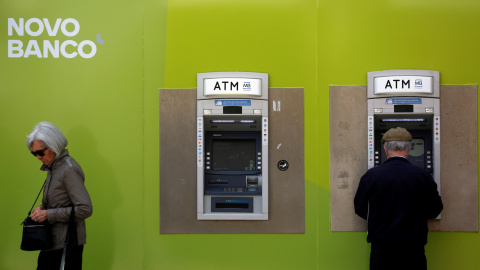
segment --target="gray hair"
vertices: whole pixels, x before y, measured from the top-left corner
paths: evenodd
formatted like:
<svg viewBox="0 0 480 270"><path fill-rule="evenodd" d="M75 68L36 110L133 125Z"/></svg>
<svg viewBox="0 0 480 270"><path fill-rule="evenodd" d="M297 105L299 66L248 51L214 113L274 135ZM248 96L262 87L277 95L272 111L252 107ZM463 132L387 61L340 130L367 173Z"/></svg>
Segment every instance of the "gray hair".
<svg viewBox="0 0 480 270"><path fill-rule="evenodd" d="M60 152L64 150L68 143L67 139L63 134L56 126L51 123L47 122L39 122L34 128L32 132L28 135L26 143L30 151L32 150L31 147L33 141L38 140L43 142L45 146L49 148L52 151L58 156Z"/></svg>
<svg viewBox="0 0 480 270"><path fill-rule="evenodd" d="M409 154L411 147L411 142L409 141L388 141L384 143L387 153L391 154L391 151L402 151L406 154L404 155L409 155Z"/></svg>

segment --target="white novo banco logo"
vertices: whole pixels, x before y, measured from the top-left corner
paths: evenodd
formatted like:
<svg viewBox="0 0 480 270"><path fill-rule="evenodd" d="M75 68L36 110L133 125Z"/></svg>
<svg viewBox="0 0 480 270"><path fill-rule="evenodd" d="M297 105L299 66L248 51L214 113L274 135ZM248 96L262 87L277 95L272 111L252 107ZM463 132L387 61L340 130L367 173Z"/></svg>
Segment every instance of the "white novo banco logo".
<svg viewBox="0 0 480 270"><path fill-rule="evenodd" d="M97 53L97 48L95 43L89 40L84 40L79 42L72 40L67 40L60 42L60 40L38 40L32 39L26 44L20 40L8 39L8 58L27 58L31 56L35 56L39 58L49 58L47 57L59 58L60 55L66 58L73 58L79 56L83 58L92 58ZM57 37L57 35L62 35L68 37L74 37L80 32L80 25L78 21L72 18L62 20L59 17L53 24L46 17L42 20L37 18L31 18L27 20L20 18L17 20L13 18L8 18L8 36L11 37L15 35L22 37L26 35L32 37L40 36L45 30L49 37ZM96 39L99 40L98 34Z"/></svg>

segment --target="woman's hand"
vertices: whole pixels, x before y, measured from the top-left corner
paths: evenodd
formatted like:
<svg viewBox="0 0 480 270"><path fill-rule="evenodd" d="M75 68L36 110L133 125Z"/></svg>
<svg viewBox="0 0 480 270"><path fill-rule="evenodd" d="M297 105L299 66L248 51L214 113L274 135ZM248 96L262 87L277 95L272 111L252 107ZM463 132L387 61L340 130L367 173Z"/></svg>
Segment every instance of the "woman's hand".
<svg viewBox="0 0 480 270"><path fill-rule="evenodd" d="M35 208L31 216L32 220L36 221L37 222L41 223L47 220L47 210L44 209L43 206L38 206L40 207Z"/></svg>

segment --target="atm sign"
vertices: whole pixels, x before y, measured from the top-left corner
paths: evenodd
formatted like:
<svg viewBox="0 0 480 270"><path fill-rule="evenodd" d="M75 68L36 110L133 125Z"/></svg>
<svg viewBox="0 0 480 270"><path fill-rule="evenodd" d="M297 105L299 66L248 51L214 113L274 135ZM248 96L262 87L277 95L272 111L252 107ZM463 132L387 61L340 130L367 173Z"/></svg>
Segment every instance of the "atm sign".
<svg viewBox="0 0 480 270"><path fill-rule="evenodd" d="M392 76L390 77L378 77L374 78L374 94L393 94L414 93L433 94L433 77L425 76Z"/></svg>
<svg viewBox="0 0 480 270"><path fill-rule="evenodd" d="M204 96L220 95L224 96L225 95L240 96L244 95L251 96L261 96L261 79L245 78L216 78L212 79L204 79Z"/></svg>

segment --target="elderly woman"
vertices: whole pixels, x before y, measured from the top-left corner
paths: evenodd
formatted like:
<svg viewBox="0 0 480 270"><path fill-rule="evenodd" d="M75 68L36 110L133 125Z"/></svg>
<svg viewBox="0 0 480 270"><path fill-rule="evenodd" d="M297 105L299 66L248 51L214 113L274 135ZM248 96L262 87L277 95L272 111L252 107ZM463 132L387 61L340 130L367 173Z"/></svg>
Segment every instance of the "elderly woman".
<svg viewBox="0 0 480 270"><path fill-rule="evenodd" d="M51 225L52 235L52 247L48 250L43 250L39 253L37 270L50 269L59 269L60 267L69 221L71 211L71 207L75 207L75 219L77 231L78 246L72 249L71 253L66 258L66 269L82 269L82 260L83 246L86 242L86 232L85 219L92 215L92 203L88 192L84 184L85 176L79 164L70 156L66 147L68 142L62 132L53 124L46 122L41 122L35 126L32 132L27 138L27 146L33 155L43 163L40 169L47 172L47 177L45 183L43 194L42 205L34 209L31 218L38 222L48 221Z"/></svg>

